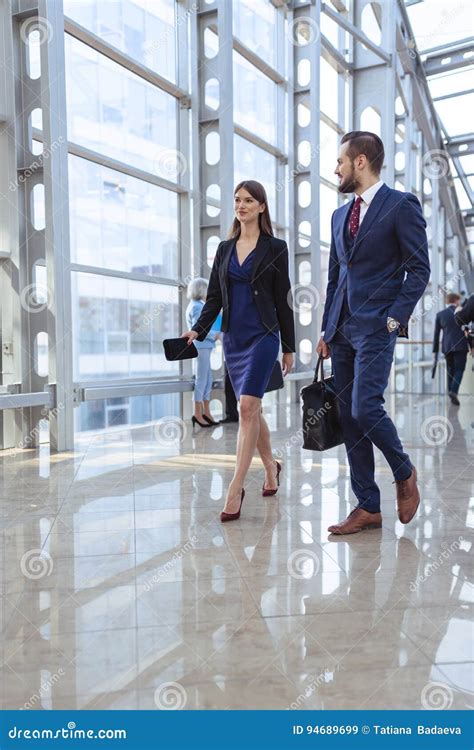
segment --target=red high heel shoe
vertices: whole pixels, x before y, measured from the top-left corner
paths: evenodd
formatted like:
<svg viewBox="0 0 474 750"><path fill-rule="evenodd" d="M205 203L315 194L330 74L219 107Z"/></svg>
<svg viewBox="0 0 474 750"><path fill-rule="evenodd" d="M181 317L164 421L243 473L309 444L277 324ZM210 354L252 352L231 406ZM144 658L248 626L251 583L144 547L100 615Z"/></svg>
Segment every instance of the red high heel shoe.
<svg viewBox="0 0 474 750"><path fill-rule="evenodd" d="M229 513L222 511L220 515L220 519L222 523L230 521L236 520L240 517L241 509L243 501L245 495L245 491L246 490L242 489L241 496L241 500L239 510L235 513Z"/></svg>
<svg viewBox="0 0 474 750"><path fill-rule="evenodd" d="M281 464L277 461L276 460L277 468L277 473L276 477L277 483L277 488L275 489L265 489L265 483L263 484L262 489L262 496L272 496L276 494L277 493L280 482L279 481L279 475L282 469Z"/></svg>

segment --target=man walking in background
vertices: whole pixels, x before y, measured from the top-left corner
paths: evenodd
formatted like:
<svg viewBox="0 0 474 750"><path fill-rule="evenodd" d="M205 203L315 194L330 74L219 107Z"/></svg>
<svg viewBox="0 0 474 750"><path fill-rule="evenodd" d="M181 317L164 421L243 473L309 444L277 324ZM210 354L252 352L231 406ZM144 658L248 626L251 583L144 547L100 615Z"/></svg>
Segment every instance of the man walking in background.
<svg viewBox="0 0 474 750"><path fill-rule="evenodd" d="M407 337L408 320L429 281L430 271L425 222L418 199L414 195L391 189L379 178L384 159L384 144L376 134L365 131L354 131L342 137L336 170L340 193L355 193L354 199L336 210L332 217L332 232L326 297L321 337L316 350L325 358L331 356L346 448L350 467L351 485L359 503L345 520L330 526L328 530L335 534L349 534L381 526L380 491L375 481L374 444L382 451L392 470L396 486L398 516L402 523L408 523L416 513L420 499L415 468L404 451L394 424L383 408L383 395L388 383L397 335Z"/></svg>
<svg viewBox="0 0 474 750"><path fill-rule="evenodd" d="M226 417L220 420L220 424L237 423L239 420L239 415L237 405L237 400L228 371L226 364L224 360L225 406Z"/></svg>
<svg viewBox="0 0 474 750"><path fill-rule="evenodd" d="M458 392L466 364L467 355L469 347L468 340L464 332L457 324L455 318L456 307L460 304L461 296L456 293L449 293L446 298L447 308L437 313L436 318L433 343L433 351L435 362L438 357L440 336L442 331L442 351L446 358L448 394L453 405L459 406Z"/></svg>

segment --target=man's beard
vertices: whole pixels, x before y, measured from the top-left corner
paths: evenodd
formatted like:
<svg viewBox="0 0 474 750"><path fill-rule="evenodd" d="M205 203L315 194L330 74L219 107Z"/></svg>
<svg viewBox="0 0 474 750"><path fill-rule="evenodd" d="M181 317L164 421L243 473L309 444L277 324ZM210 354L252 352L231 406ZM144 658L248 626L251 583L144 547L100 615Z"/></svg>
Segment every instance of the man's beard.
<svg viewBox="0 0 474 750"><path fill-rule="evenodd" d="M353 193L359 185L359 182L355 176L354 172L354 168L352 166L352 172L348 177L344 178L338 187L339 193L347 194L348 193Z"/></svg>

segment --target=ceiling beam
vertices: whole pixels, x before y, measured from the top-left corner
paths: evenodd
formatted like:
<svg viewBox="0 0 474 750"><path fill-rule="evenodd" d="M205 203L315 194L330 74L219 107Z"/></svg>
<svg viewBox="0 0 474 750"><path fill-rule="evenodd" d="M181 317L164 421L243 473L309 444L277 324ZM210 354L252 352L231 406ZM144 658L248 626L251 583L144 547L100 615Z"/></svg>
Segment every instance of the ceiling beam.
<svg viewBox="0 0 474 750"><path fill-rule="evenodd" d="M424 59L423 66L427 77L441 73L458 69L463 67L472 66L472 55L474 52L474 41L469 41L458 45L428 54L420 52Z"/></svg>
<svg viewBox="0 0 474 750"><path fill-rule="evenodd" d="M472 208L462 212L463 214L464 222L466 227L474 227L474 208L473 210Z"/></svg>
<svg viewBox="0 0 474 750"><path fill-rule="evenodd" d="M464 135L456 136L448 139L446 146L448 152L452 158L465 156L474 154L474 134L466 134ZM462 150L459 148L464 146Z"/></svg>
<svg viewBox="0 0 474 750"><path fill-rule="evenodd" d="M459 178L472 206L474 206L474 195L469 182L460 162L458 157L453 157L453 162L458 174Z"/></svg>
<svg viewBox="0 0 474 750"><path fill-rule="evenodd" d="M433 101L436 102L465 95L474 93L474 89L470 88L472 89L468 89L457 91L447 94L442 95L437 97L433 97Z"/></svg>

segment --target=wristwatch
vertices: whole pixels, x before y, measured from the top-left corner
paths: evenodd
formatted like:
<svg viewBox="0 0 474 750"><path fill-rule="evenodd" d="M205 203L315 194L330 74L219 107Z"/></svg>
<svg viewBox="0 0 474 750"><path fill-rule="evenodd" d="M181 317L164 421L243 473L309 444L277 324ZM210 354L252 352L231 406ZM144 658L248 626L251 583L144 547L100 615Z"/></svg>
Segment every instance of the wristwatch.
<svg viewBox="0 0 474 750"><path fill-rule="evenodd" d="M387 316L387 328L389 332L393 332L397 330L399 328L400 324L398 321L393 318L389 316L388 318Z"/></svg>

